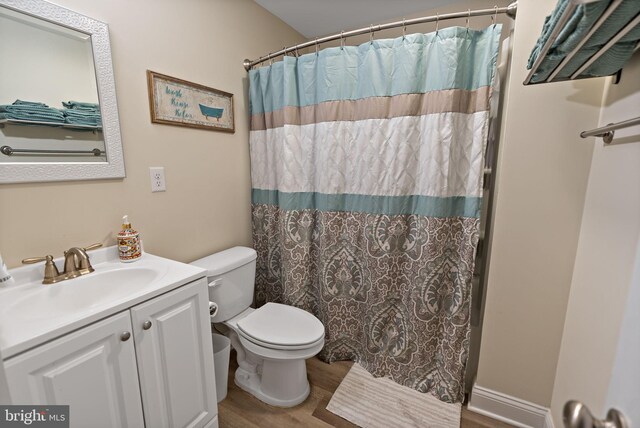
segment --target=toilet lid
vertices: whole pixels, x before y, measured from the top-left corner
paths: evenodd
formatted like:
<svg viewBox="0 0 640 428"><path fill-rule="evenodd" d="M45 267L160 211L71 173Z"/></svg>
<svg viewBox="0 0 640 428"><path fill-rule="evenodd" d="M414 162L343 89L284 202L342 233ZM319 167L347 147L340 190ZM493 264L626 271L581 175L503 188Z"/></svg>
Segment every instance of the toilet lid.
<svg viewBox="0 0 640 428"><path fill-rule="evenodd" d="M268 344L287 346L295 346L315 343L324 336L324 326L315 316L301 309L286 305L274 303L267 303L237 322L238 329L249 339L253 339Z"/></svg>

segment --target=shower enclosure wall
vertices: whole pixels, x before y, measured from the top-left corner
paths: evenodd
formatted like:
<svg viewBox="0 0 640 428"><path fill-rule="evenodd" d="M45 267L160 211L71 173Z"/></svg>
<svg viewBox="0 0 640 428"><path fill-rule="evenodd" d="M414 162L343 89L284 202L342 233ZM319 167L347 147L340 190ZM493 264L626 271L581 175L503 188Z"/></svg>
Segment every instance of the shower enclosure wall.
<svg viewBox="0 0 640 428"><path fill-rule="evenodd" d="M488 271L490 262L492 228L494 201L498 168L503 101L508 91L509 83L507 79L511 62L511 45L512 27L506 25L503 31L503 39L498 62L498 71L496 75L496 87L495 98L492 103L491 110L490 127L485 158L485 170L481 219L475 266L472 283L471 334L469 354L465 376L465 393L470 394L477 373L482 333L482 327L487 288Z"/></svg>

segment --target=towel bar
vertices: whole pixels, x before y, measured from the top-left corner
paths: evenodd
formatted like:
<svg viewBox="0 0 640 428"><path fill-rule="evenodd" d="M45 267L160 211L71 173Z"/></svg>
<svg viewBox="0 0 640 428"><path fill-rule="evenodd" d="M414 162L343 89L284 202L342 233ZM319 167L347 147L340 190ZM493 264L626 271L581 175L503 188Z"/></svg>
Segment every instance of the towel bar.
<svg viewBox="0 0 640 428"><path fill-rule="evenodd" d="M611 143L613 139L615 130L630 127L636 125L640 125L640 117L627 120L616 123L609 124L605 126L586 131L581 132L580 135L583 139L591 136L602 137L604 142L607 144Z"/></svg>
<svg viewBox="0 0 640 428"><path fill-rule="evenodd" d="M563 31L565 26L573 15L579 5L587 3L593 3L603 0L569 0L567 6L561 15L548 38L542 47L523 84L526 85L561 81L579 79L598 76L587 76L582 74L605 53L633 29L640 24L640 14L634 17L614 35L596 52L588 58L568 77L558 77L559 73L565 68L586 43L615 11L616 9L620 7L624 0L613 0L607 7L599 18L577 44L550 73L545 79L537 81L532 81L533 77L538 71L557 38Z"/></svg>
<svg viewBox="0 0 640 428"><path fill-rule="evenodd" d="M40 150L32 149L15 149L9 146L5 145L5 146L0 147L0 153L9 156L16 154L32 154L30 155L39 154L61 154L80 155L87 154L89 155L100 156L106 153L105 152L97 148L90 150L54 150L44 149Z"/></svg>

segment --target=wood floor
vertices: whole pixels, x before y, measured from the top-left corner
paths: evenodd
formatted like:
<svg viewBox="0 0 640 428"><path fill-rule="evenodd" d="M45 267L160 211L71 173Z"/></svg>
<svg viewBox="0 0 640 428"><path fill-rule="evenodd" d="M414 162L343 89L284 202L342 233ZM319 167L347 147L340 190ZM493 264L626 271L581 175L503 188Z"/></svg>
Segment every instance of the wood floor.
<svg viewBox="0 0 640 428"><path fill-rule="evenodd" d="M351 367L352 362L338 362L327 364L315 358L307 359L307 367L311 390L310 395L305 402L295 407L287 409L278 408L265 404L237 387L232 379L237 365L235 361L235 353L232 351L228 383L228 395L218 406L219 410L219 428L284 428L293 427L326 428L330 427L349 428L357 426L326 410L326 406L340 383ZM512 426L469 411L463 407L461 428L507 428Z"/></svg>

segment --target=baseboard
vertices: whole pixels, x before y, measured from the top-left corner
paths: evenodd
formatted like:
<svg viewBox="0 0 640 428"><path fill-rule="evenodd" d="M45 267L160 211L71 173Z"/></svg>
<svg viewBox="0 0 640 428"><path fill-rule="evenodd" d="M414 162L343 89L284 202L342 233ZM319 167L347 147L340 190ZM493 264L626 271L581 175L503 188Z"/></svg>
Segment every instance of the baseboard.
<svg viewBox="0 0 640 428"><path fill-rule="evenodd" d="M548 408L523 400L474 384L471 394L468 406L469 410L510 424L522 428L554 428L553 422L550 411Z"/></svg>
<svg viewBox="0 0 640 428"><path fill-rule="evenodd" d="M545 419L545 428L555 428L551 412L552 411L548 410Z"/></svg>

